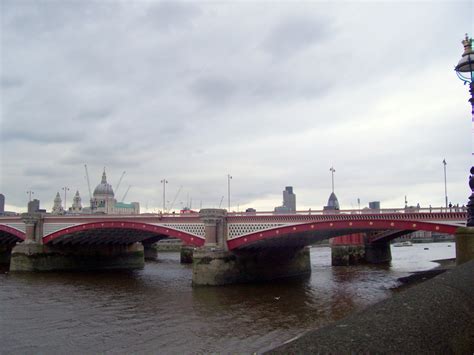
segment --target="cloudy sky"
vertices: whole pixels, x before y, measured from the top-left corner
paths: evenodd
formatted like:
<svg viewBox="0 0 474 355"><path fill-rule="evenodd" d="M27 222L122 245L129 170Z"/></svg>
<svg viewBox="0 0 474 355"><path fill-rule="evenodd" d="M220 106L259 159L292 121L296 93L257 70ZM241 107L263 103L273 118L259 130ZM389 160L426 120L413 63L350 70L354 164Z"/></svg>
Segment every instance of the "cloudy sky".
<svg viewBox="0 0 474 355"><path fill-rule="evenodd" d="M1 0L0 79L1 116L0 129L0 192L6 196L6 210L24 211L31 189L43 208L51 209L55 195L64 186L69 187L68 206L74 191L79 190L84 201L90 199L83 164L88 165L92 189L99 183L104 166L110 183L115 188L123 171L127 171L115 196L120 200L131 184L126 201L140 201L143 213L162 208L162 178L168 179L166 199L179 208L192 198L193 208L210 207L227 206L227 174L231 174L231 209L252 207L268 211L281 204L283 187L293 185L299 209L321 209L331 192L331 165L335 168L335 190L342 208L356 208L359 197L362 207L377 199L385 207L403 207L405 195L410 205L444 205L443 158L447 161L448 196L451 203L467 203L472 138L468 87L458 80L453 69L461 56L464 33L474 33L474 1L277 1L186 1L47 1Z"/></svg>

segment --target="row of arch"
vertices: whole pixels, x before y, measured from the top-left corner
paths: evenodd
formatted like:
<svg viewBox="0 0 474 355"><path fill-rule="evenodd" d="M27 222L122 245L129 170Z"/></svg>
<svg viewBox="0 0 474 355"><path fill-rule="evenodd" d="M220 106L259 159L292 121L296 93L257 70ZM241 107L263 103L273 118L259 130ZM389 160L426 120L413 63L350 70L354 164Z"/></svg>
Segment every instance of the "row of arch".
<svg viewBox="0 0 474 355"><path fill-rule="evenodd" d="M320 232L321 233L331 231L331 237L337 236L339 230L344 235L353 232L384 230L400 230L425 231L454 234L458 226L439 223L434 223L414 221L388 220L356 220L346 221L334 221L310 222L287 226L282 226L262 231L252 233L232 239L227 242L230 250L242 248L257 243L263 243L267 240L276 239L287 236L302 233ZM183 241L186 245L202 246L205 242L204 238L186 232L163 226L141 223L121 221L107 221L82 224L63 229L50 234L42 238L45 244L51 243L67 236L71 237L75 234L89 232L95 230L112 229L142 231L151 236L162 235L177 238ZM0 224L0 244L5 243L7 241L15 243L25 240L25 233L17 229L4 225Z"/></svg>

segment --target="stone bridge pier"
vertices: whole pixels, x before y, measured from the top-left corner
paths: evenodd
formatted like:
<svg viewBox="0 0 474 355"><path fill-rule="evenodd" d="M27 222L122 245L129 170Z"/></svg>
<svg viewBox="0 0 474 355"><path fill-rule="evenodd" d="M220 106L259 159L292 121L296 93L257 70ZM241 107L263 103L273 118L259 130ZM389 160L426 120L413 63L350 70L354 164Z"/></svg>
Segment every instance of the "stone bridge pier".
<svg viewBox="0 0 474 355"><path fill-rule="evenodd" d="M210 209L200 210L200 216L205 225L205 232L206 244L194 251L193 259L193 286L207 285L213 286L237 283L267 281L274 279L310 274L311 270L309 251L308 247L284 248L271 247L263 249L236 250L230 251L227 247L227 241L226 210Z"/></svg>
<svg viewBox="0 0 474 355"><path fill-rule="evenodd" d="M389 263L392 258L391 256L390 241L381 241L371 242L371 236L367 233L357 233L344 236L336 237L331 240L331 258L333 266L347 266L367 263L372 264L378 264Z"/></svg>

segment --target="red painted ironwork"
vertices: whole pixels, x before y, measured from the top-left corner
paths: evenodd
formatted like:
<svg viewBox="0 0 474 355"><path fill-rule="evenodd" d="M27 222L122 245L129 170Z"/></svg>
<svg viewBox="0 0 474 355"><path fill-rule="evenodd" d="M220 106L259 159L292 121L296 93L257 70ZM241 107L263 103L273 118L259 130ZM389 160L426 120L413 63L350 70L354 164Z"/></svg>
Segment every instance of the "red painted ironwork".
<svg viewBox="0 0 474 355"><path fill-rule="evenodd" d="M137 221L136 222L116 220L111 220L109 221L100 221L89 223L81 224L65 228L50 234L43 238L43 243L47 244L62 236L90 230L109 229L137 230L149 232L159 235L165 235L182 240L185 244L197 246L203 246L205 239L191 234L168 227L158 226Z"/></svg>
<svg viewBox="0 0 474 355"><path fill-rule="evenodd" d="M6 225L0 224L0 231L2 231L12 235L18 238L23 241L26 238L25 233L17 229L10 227Z"/></svg>
<svg viewBox="0 0 474 355"><path fill-rule="evenodd" d="M423 222L416 220L412 221L402 220L394 220L388 219L378 220L367 219L363 220L324 221L322 222L314 221L297 225L276 227L268 230L257 232L238 237L228 241L227 243L230 250L241 248L263 240L279 238L295 234L306 232L315 232L319 231L336 232L341 231L341 235L346 235L360 232L378 230L420 230L450 234L454 234L458 227L456 226L439 223Z"/></svg>

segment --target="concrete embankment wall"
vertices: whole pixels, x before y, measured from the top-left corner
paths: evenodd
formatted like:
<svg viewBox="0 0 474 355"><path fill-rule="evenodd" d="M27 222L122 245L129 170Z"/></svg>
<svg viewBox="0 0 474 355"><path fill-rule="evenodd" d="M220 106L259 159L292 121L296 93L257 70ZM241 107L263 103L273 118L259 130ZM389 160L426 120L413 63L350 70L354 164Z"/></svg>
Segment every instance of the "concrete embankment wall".
<svg viewBox="0 0 474 355"><path fill-rule="evenodd" d="M391 298L383 301L359 313L354 314L331 325L307 333L295 340L267 352L266 354L282 354L339 353L343 354L358 353L382 353L415 354L419 353L442 354L474 354L474 260L473 260L423 283L396 294Z"/></svg>

